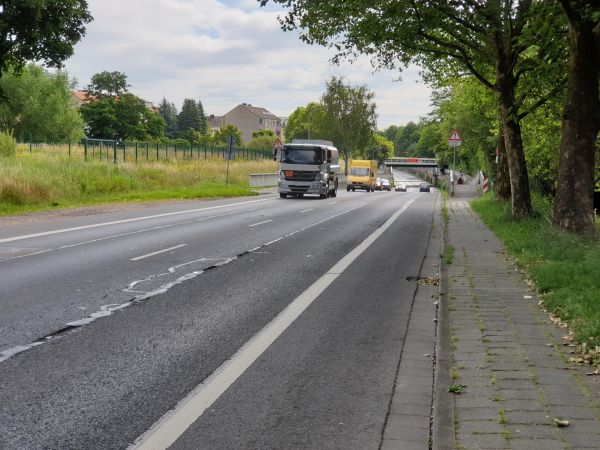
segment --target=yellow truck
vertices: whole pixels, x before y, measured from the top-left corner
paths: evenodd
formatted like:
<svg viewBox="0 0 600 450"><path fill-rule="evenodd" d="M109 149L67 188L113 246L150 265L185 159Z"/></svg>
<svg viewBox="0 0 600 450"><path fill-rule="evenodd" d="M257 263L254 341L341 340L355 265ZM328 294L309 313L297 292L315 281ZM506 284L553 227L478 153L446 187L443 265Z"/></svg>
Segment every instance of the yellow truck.
<svg viewBox="0 0 600 450"><path fill-rule="evenodd" d="M347 191L359 189L363 189L369 192L374 192L375 188L375 183L377 171L377 162L374 160L349 160L349 171L347 179Z"/></svg>

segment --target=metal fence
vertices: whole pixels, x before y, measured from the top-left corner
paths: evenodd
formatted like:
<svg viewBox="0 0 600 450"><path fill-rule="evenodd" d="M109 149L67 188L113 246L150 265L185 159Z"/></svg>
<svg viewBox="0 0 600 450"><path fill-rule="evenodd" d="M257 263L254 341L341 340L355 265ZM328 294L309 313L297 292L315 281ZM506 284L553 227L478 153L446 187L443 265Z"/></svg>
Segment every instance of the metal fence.
<svg viewBox="0 0 600 450"><path fill-rule="evenodd" d="M67 154L74 157L81 157L87 160L100 160L115 163L123 161L135 162L167 160L202 159L226 159L230 156L227 146L211 146L207 145L139 142L125 142L112 140L94 139L86 139L77 143L70 142L53 144L26 142L18 145L27 146L30 152L39 152L59 154ZM231 153L231 159L254 160L272 159L272 151L242 147L233 147Z"/></svg>

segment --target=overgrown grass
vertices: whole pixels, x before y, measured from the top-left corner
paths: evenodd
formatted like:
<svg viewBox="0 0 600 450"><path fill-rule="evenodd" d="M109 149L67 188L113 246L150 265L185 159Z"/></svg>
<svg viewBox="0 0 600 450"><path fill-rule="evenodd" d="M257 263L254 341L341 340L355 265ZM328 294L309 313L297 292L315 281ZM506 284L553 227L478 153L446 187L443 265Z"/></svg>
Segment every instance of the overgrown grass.
<svg viewBox="0 0 600 450"><path fill-rule="evenodd" d="M488 194L472 202L472 207L493 232L503 241L509 252L530 276L543 300L546 307L553 313L569 324L577 340L590 346L600 346L600 238L597 233L596 239L587 240L561 231L550 224L551 206L549 202L540 198L533 197L534 208L538 213L536 218L517 221L512 220L510 203L500 202Z"/></svg>
<svg viewBox="0 0 600 450"><path fill-rule="evenodd" d="M118 201L144 201L160 199L187 199L255 195L256 191L248 188L249 173L276 172L275 162L266 160L252 161L230 161L228 186L225 186L227 162L221 159L169 161L113 164L108 162L87 161L62 155L50 155L20 151L13 157L0 157L0 215L4 215L45 209L70 207Z"/></svg>

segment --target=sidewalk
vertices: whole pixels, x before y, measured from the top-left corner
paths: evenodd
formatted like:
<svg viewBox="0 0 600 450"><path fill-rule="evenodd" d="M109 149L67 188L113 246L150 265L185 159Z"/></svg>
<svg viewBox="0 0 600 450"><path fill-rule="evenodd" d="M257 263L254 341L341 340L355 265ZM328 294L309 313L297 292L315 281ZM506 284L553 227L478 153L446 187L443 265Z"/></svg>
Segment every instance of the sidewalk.
<svg viewBox="0 0 600 450"><path fill-rule="evenodd" d="M600 448L600 377L585 375L590 369L569 362L571 347L565 346L562 337L566 332L551 323L539 306L535 294L522 278L500 243L469 207L468 201L477 195L474 185L457 186L455 194L447 203L450 217L445 245L454 248L452 263L446 265L442 272L442 291L436 389L433 414L433 449L478 449L482 448L538 450ZM449 384L462 392L448 393Z"/></svg>

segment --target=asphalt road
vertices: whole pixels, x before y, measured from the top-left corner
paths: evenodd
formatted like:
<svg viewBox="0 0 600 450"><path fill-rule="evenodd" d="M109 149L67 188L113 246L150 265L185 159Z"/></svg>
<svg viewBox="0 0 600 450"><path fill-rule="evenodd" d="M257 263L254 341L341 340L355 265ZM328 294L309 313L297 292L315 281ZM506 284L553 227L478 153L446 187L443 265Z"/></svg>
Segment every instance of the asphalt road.
<svg viewBox="0 0 600 450"><path fill-rule="evenodd" d="M281 199L274 195L204 202L187 202L2 226L0 236L0 449L126 448L134 443L152 446L152 430L178 449L283 448L379 448L411 306L429 239L437 192L428 193L340 192L337 198ZM204 401L201 415L172 414L177 425L185 415L189 426L157 427L156 422L171 410L208 392L216 398ZM228 372L238 370L227 382Z"/></svg>

